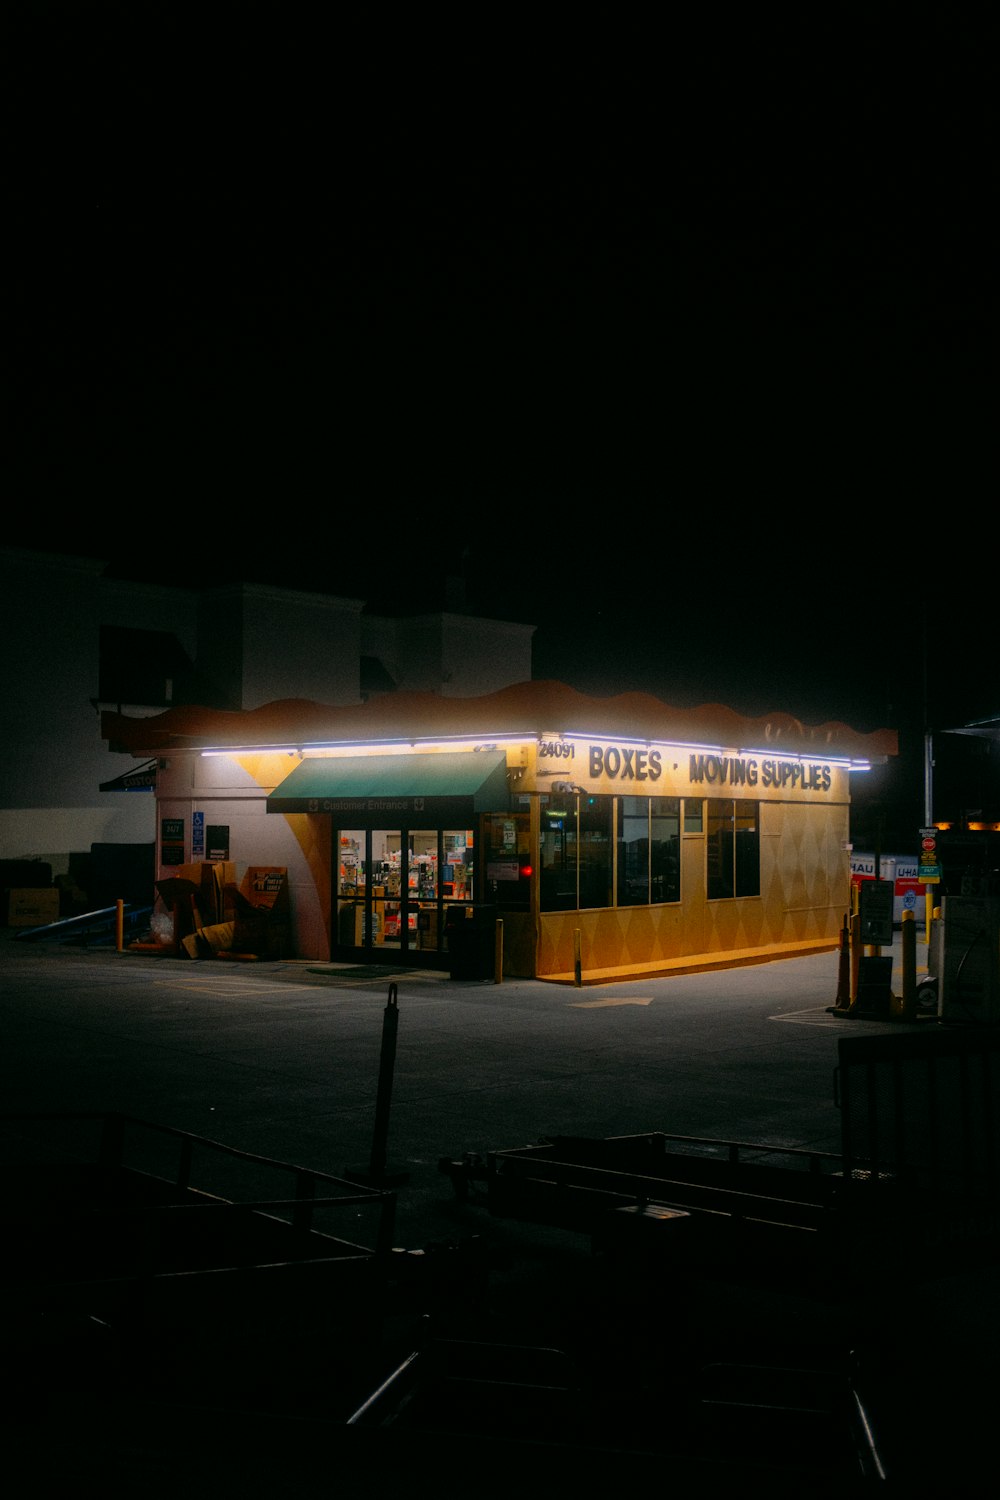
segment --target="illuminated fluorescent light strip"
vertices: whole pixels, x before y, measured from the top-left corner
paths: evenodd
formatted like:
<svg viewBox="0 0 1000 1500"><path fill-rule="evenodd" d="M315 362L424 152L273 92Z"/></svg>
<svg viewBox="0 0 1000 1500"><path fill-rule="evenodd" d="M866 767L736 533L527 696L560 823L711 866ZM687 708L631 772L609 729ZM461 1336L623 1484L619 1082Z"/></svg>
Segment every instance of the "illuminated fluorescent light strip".
<svg viewBox="0 0 1000 1500"><path fill-rule="evenodd" d="M509 745L522 745L538 738L533 732L517 735L437 737L425 740L407 737L370 741L298 741L267 745L246 744L220 747L216 746L203 748L199 753L204 757L250 754L322 754L339 751L345 754L405 754L436 749L473 752L489 748L499 749Z"/></svg>
<svg viewBox="0 0 1000 1500"><path fill-rule="evenodd" d="M797 761L821 759L825 762L858 770L871 769L868 759L855 760L848 756L824 755L819 753L782 750L769 747L765 749L728 747L717 744L704 744L699 742L643 739L620 736L613 736L616 743L659 748L726 755L754 756L791 761ZM551 738L586 743L603 737L599 735L584 735L574 731L560 735L553 734Z"/></svg>
<svg viewBox="0 0 1000 1500"><path fill-rule="evenodd" d="M608 736L568 733L562 735L527 733L439 738L425 740L398 738L367 742L344 741L299 742L268 745L241 745L202 748L201 757L261 754L337 755L396 754L402 755L436 750L469 751L516 746L543 740L590 743ZM869 759L816 753L784 751L776 749L736 748L697 742L641 739L615 735L615 742L640 747L724 755L755 756L794 762L820 759L829 764L845 767L852 771L868 771L873 767Z"/></svg>
<svg viewBox="0 0 1000 1500"><path fill-rule="evenodd" d="M766 749L749 749L740 749L738 754L742 756L753 756L801 762L806 760L814 762L820 760L828 764L846 767L850 769L871 769L868 758L856 759L843 755L825 755L819 752L799 752L781 751L770 748Z"/></svg>
<svg viewBox="0 0 1000 1500"><path fill-rule="evenodd" d="M611 736L603 733L585 734L573 732L562 734L551 734L548 738L558 741L586 743L606 741L611 738L615 744L633 745L642 748L663 748L689 751L693 750L716 754L736 754L735 749L717 744L706 744L698 742L683 741L655 740L619 735Z"/></svg>

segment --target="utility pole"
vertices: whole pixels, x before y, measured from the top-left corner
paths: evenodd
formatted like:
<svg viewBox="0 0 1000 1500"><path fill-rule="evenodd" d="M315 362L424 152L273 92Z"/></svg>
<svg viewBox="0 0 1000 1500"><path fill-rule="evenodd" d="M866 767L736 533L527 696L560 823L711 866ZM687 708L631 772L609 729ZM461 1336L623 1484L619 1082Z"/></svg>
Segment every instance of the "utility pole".
<svg viewBox="0 0 1000 1500"><path fill-rule="evenodd" d="M928 701L928 667L927 618L925 613L922 620L923 719L924 738L924 830L933 829L933 737L929 724ZM924 887L925 913L925 941L930 947L931 939L933 907L933 886L928 882Z"/></svg>
<svg viewBox="0 0 1000 1500"><path fill-rule="evenodd" d="M924 827L931 827L933 822L933 739L929 724L928 707L928 665L927 620L925 615L922 622L923 715L924 741Z"/></svg>

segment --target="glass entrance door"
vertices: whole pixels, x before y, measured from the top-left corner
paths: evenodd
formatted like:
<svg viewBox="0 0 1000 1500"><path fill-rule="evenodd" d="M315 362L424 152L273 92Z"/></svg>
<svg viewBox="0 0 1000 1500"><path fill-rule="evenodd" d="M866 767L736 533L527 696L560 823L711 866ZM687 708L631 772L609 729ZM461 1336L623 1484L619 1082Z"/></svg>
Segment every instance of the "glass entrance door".
<svg viewBox="0 0 1000 1500"><path fill-rule="evenodd" d="M366 957L423 956L428 963L445 948L445 910L453 900L471 902L473 895L473 836L470 830L404 829L339 830L335 944L338 949L360 950Z"/></svg>
<svg viewBox="0 0 1000 1500"><path fill-rule="evenodd" d="M336 901L334 946L341 949L367 948L372 944L372 919L379 914L375 906L371 836L367 830L341 830L339 834L339 858L336 882Z"/></svg>
<svg viewBox="0 0 1000 1500"><path fill-rule="evenodd" d="M397 949L403 946L402 936L408 919L402 909L405 904L404 842L401 830L342 829L338 834L339 864L337 877L336 926L335 946L341 949L361 949L370 957L387 947Z"/></svg>

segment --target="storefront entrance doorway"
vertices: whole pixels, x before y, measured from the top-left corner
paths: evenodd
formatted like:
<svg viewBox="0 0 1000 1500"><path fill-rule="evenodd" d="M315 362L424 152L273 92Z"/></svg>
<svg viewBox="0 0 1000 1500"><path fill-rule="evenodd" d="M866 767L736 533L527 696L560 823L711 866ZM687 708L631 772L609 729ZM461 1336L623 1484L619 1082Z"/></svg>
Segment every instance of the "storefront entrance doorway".
<svg viewBox="0 0 1000 1500"><path fill-rule="evenodd" d="M354 957L398 959L409 962L440 963L446 948L446 913L451 904L470 904L473 898L474 840L472 830L402 829L341 829L335 838L339 854L335 943L337 950Z"/></svg>

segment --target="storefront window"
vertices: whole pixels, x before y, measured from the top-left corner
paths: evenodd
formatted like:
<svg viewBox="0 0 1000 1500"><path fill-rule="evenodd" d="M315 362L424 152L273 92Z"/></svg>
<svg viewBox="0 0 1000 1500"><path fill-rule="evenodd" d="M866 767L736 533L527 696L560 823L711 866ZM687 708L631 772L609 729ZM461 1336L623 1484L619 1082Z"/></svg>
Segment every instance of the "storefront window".
<svg viewBox="0 0 1000 1500"><path fill-rule="evenodd" d="M609 907L613 904L611 819L614 798L580 795L578 817L573 826L566 851L572 861L575 849L578 865L578 909ZM577 825L579 830L578 841L576 835Z"/></svg>
<svg viewBox="0 0 1000 1500"><path fill-rule="evenodd" d="M647 904L650 898L649 869L649 798L623 797L620 801L618 836L618 868L617 905L622 906Z"/></svg>
<svg viewBox="0 0 1000 1500"><path fill-rule="evenodd" d="M576 820L575 797L561 797L543 801L541 814L540 851L540 906L543 911L574 910L577 906L577 882L575 826ZM572 828L572 841L568 832ZM569 853L572 842L572 858Z"/></svg>
<svg viewBox="0 0 1000 1500"><path fill-rule="evenodd" d="M654 797L650 801L650 899L654 904L680 901L680 803L678 798Z"/></svg>
<svg viewBox="0 0 1000 1500"><path fill-rule="evenodd" d="M679 900L679 839L680 803L678 798L623 797L619 800L617 905L622 906L641 905Z"/></svg>
<svg viewBox="0 0 1000 1500"><path fill-rule="evenodd" d="M407 865L408 892L410 899L422 903L436 901L438 893L438 838L436 830L422 831L409 832L409 855Z"/></svg>
<svg viewBox="0 0 1000 1500"><path fill-rule="evenodd" d="M709 799L707 805L707 893L709 899L755 896L760 894L760 872L758 810L756 802L730 799Z"/></svg>
<svg viewBox="0 0 1000 1500"><path fill-rule="evenodd" d="M338 894L342 897L354 897L358 894L359 888L363 891L365 880L365 861L366 835L364 830L341 831L340 838L340 857L338 879Z"/></svg>
<svg viewBox="0 0 1000 1500"><path fill-rule="evenodd" d="M530 818L526 812L490 815L485 821L486 854L485 875L493 898L500 905L510 909L527 909L530 903Z"/></svg>
<svg viewBox="0 0 1000 1500"><path fill-rule="evenodd" d="M474 880L474 839L472 830L445 830L443 837L443 850L442 893L445 898L457 901L471 901L475 899Z"/></svg>

